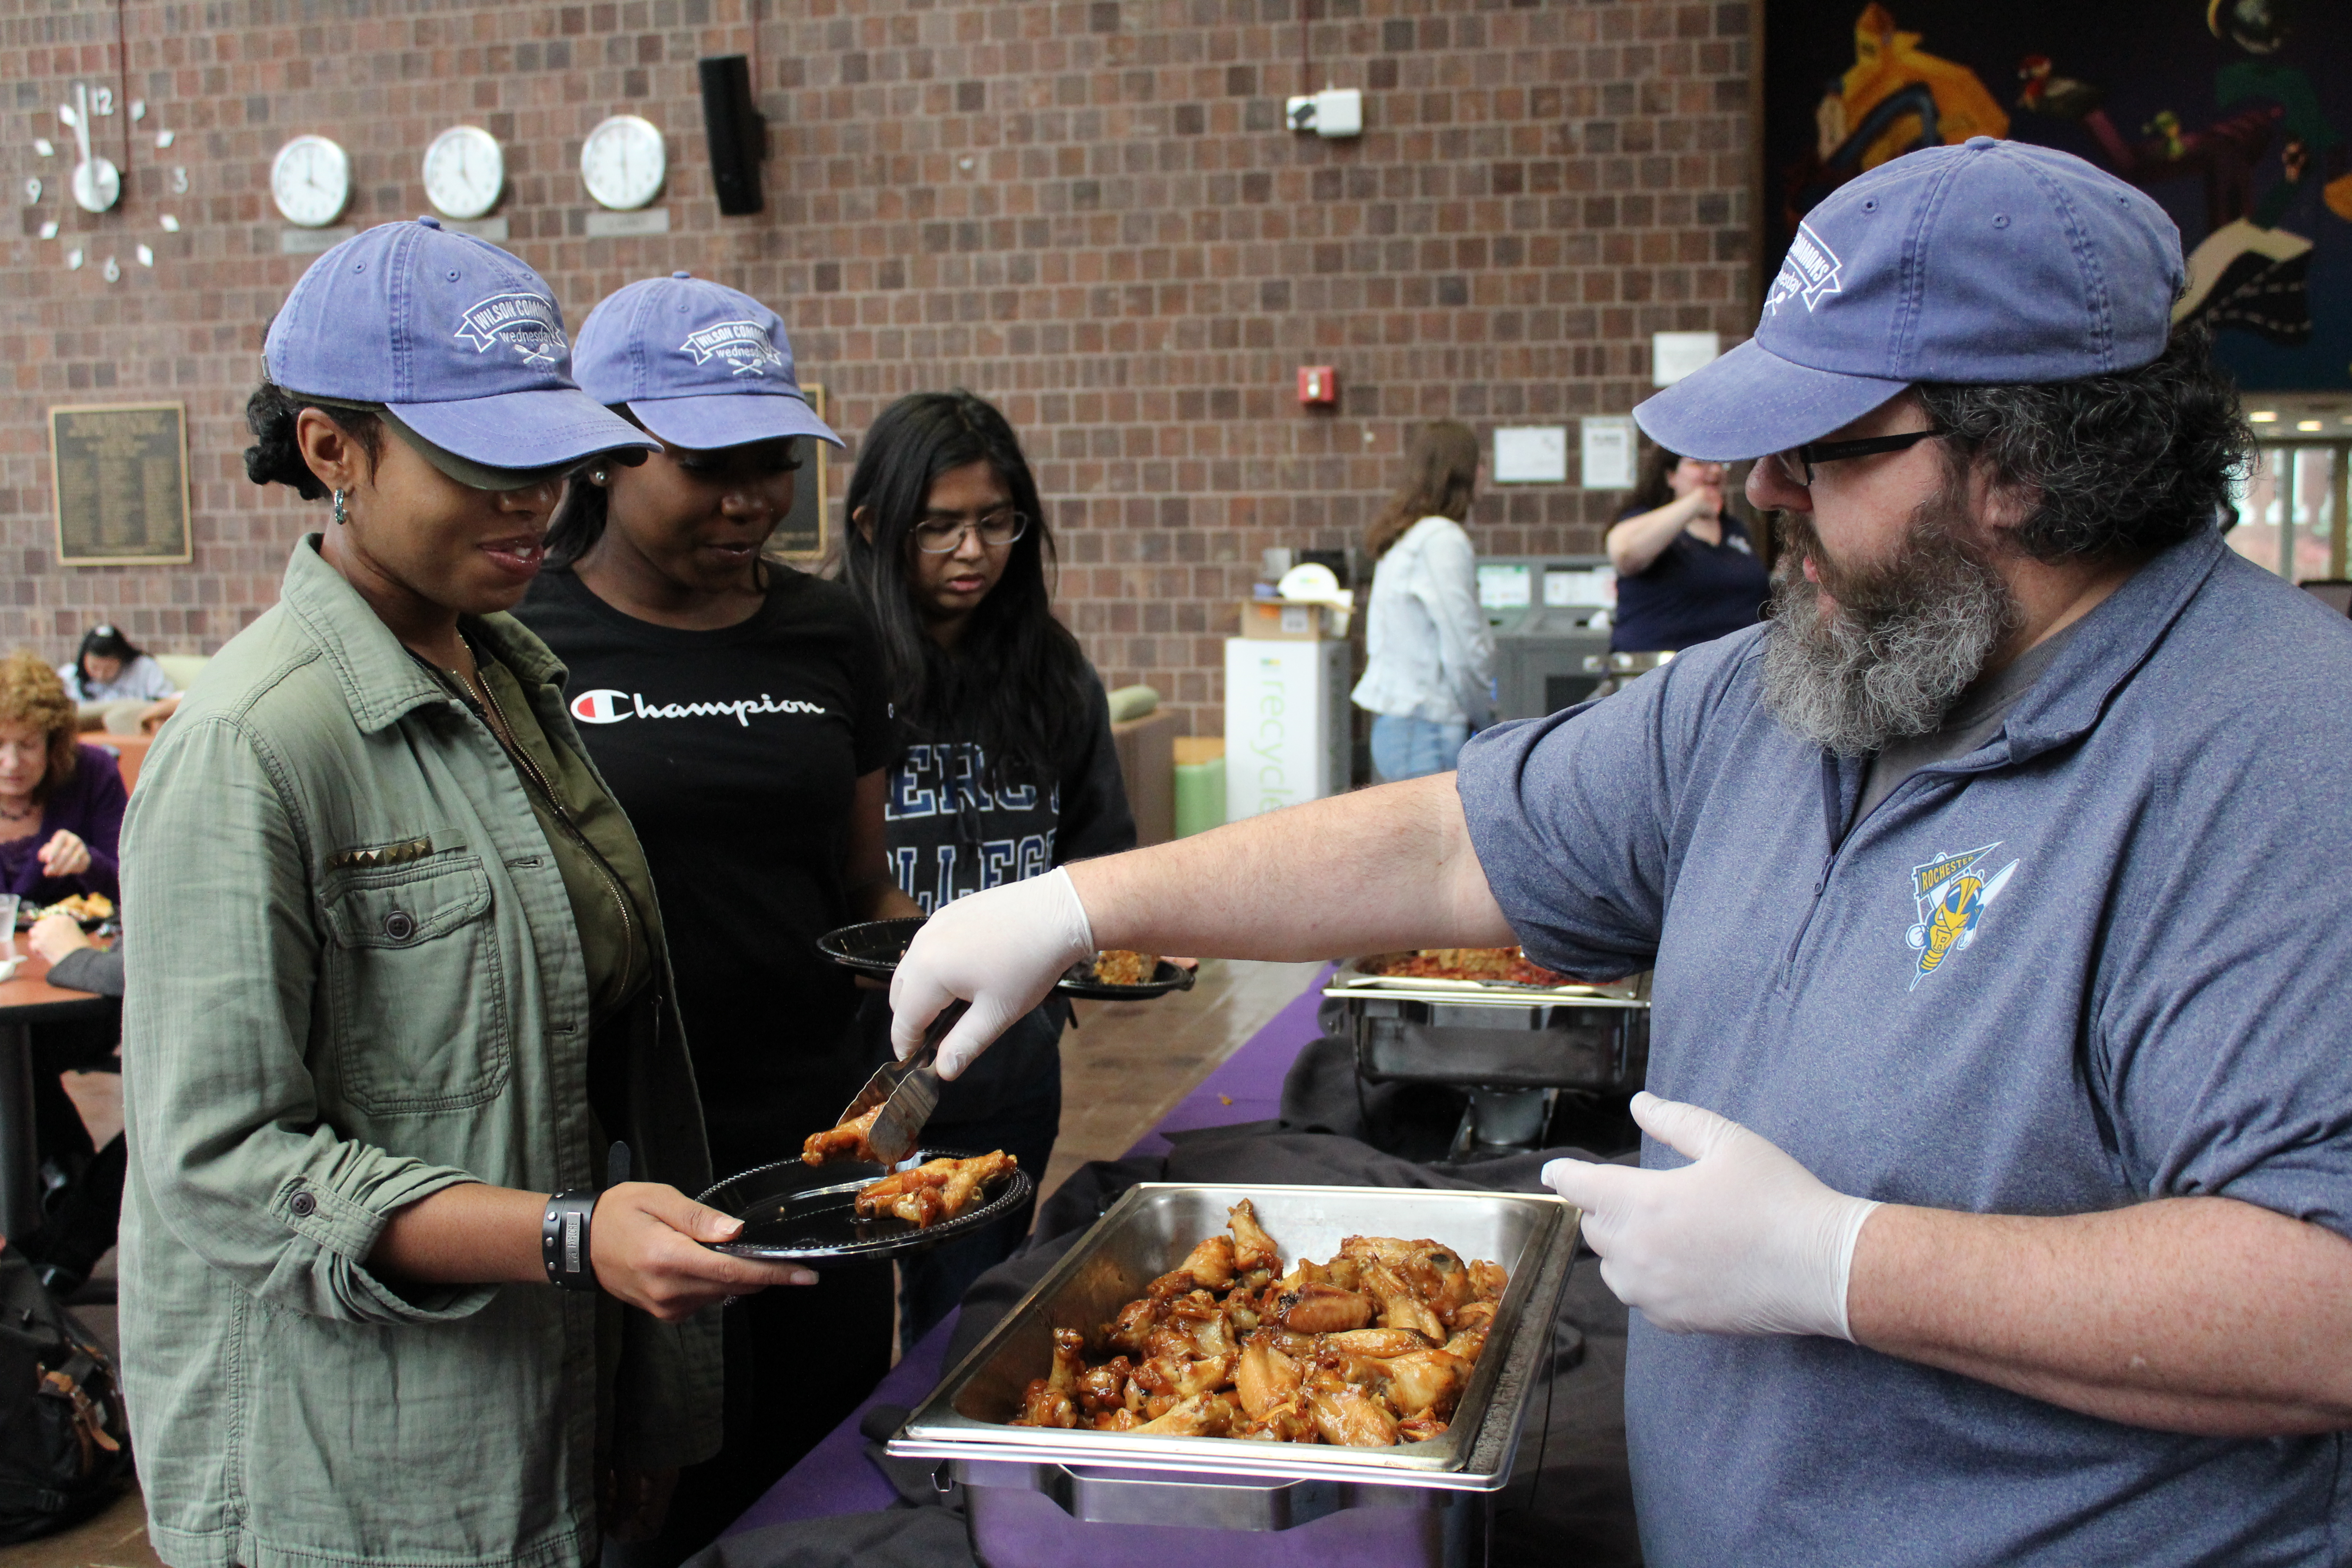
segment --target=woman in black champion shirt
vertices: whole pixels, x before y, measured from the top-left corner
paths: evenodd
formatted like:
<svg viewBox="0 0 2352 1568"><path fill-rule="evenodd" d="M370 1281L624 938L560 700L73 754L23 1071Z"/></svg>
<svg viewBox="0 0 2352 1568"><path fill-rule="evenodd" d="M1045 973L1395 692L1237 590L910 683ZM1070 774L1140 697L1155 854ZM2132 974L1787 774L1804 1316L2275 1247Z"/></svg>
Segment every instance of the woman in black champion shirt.
<svg viewBox="0 0 2352 1568"><path fill-rule="evenodd" d="M781 320L744 294L683 275L631 285L601 304L583 325L573 362L584 390L662 439L665 448L634 469L608 464L574 481L550 526L548 563L517 613L567 665L567 700L590 753L641 837L668 931L681 1011L718 1174L797 1157L804 1136L832 1125L868 1071L855 1027L858 992L814 946L822 932L858 921L917 912L887 872L881 810L892 731L873 630L845 588L761 559L761 549L793 504L796 438L835 440L798 394ZM607 1564L668 1565L707 1543L868 1393L890 1364L891 1272L873 1267L827 1269L814 1287L747 1297L727 1310L725 1447L716 1459L683 1472L663 1536L649 1544L607 1546Z"/></svg>
<svg viewBox="0 0 2352 1568"><path fill-rule="evenodd" d="M885 825L896 881L927 913L965 893L1043 874L1066 862L1133 848L1136 834L1113 744L1104 689L1072 635L1051 615L1046 571L1053 547L1031 471L1013 432L998 409L969 392L911 395L888 406L866 433L848 492L844 576L877 625L904 744L888 769ZM943 1090L927 1138L940 1148L1009 1151L1041 1180L1057 1134L1061 1102L1058 1039L1071 1015L1066 1001L1049 997ZM910 1345L957 1304L972 1279L1011 1252L1029 1226L1026 1212L903 1264L902 1342ZM887 1056L888 1009L878 997L866 1005L877 1055Z"/></svg>

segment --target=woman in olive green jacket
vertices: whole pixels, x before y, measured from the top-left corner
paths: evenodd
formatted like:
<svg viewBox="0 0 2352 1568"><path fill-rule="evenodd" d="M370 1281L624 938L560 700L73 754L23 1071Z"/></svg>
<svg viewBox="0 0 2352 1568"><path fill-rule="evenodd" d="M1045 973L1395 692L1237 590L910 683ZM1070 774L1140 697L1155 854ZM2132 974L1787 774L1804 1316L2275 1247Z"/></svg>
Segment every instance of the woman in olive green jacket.
<svg viewBox="0 0 2352 1568"><path fill-rule="evenodd" d="M560 315L543 282L514 258L427 221L373 228L319 258L272 324L247 471L335 503L331 530L296 545L279 604L224 647L157 741L124 835L126 1125L131 1155L122 1231L123 1367L153 1546L173 1568L567 1565L596 1559L601 1511L624 1534L658 1517L666 1476L716 1447L719 1300L810 1276L710 1251L738 1226L688 1198L709 1172L644 856L563 713L562 667L506 610L526 591L563 476L586 457L648 444L572 387ZM621 1181L619 1142L643 1181Z"/></svg>

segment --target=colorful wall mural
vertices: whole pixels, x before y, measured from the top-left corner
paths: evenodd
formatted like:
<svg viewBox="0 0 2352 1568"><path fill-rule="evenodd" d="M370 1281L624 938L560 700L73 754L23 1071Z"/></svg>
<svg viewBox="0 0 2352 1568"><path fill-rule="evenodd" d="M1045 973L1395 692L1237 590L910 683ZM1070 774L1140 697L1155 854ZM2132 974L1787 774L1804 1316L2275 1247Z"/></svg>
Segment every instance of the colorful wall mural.
<svg viewBox="0 0 2352 1568"><path fill-rule="evenodd" d="M1766 0L1766 255L1775 264L1801 216L1837 184L1909 150L1982 134L2015 138L2074 153L2145 189L2173 216L2189 253L2189 284L2175 319L2207 321L2243 387L2273 391L2352 388L2352 2L2338 0L1884 0L1842 5L1813 0Z"/></svg>

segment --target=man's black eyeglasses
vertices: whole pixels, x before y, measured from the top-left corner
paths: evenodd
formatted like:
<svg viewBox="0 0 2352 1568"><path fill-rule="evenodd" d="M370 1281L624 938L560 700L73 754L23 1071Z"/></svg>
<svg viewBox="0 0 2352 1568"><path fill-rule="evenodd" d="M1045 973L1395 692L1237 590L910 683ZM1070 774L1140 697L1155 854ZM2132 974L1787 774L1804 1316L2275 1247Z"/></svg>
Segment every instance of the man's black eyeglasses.
<svg viewBox="0 0 2352 1568"><path fill-rule="evenodd" d="M1810 488L1815 466L1826 462L1906 450L1918 443L1948 434L1932 426L1922 430L1846 441L1809 443L1789 451L1773 454L1773 458L1790 483Z"/></svg>

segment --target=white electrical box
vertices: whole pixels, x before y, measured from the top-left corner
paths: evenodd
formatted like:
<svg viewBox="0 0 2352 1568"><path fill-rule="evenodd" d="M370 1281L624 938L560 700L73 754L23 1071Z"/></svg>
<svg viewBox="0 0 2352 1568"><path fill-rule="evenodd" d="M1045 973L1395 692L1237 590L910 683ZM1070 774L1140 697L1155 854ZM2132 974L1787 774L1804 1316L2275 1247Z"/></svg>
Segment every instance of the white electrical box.
<svg viewBox="0 0 2352 1568"><path fill-rule="evenodd" d="M1312 95L1289 97L1286 102L1286 118L1293 131L1312 131L1326 139L1360 136L1363 125L1363 96L1360 89L1327 89Z"/></svg>
<svg viewBox="0 0 2352 1568"><path fill-rule="evenodd" d="M1345 640L1286 640L1233 638L1225 641L1226 821L1233 821L1345 792L1349 784L1350 647Z"/></svg>

